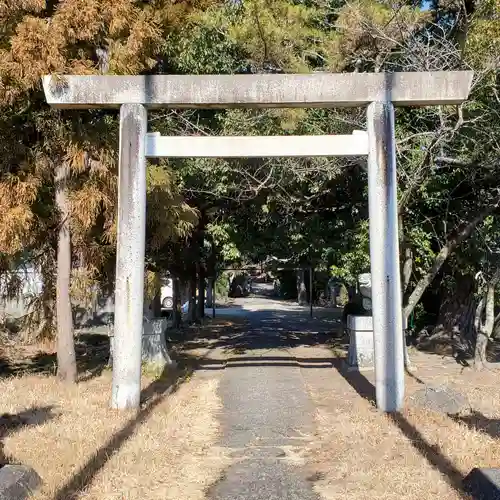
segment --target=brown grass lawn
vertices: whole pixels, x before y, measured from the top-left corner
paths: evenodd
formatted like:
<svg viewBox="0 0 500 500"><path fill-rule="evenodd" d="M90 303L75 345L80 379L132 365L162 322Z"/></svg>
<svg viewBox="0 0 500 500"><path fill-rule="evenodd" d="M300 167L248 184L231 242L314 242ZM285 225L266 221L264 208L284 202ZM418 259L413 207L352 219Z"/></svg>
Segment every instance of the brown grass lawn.
<svg viewBox="0 0 500 500"><path fill-rule="evenodd" d="M139 413L113 411L108 408L111 389L111 372L107 370L86 374L88 379L75 386L63 385L55 377L44 374L24 374L18 367L30 366L29 359L40 359L40 353L33 357L33 349L6 352L4 347L2 354L16 369L17 376L0 379L0 415L7 413L14 417L0 419L0 449L3 442L5 455L14 463L21 463L33 467L43 479L43 487L34 495L36 499L66 500L74 498L96 499L151 499L196 500L204 498L206 488L218 479L227 462L222 452L215 446L219 431L217 416L221 404L217 394L218 379L185 374L181 378L178 371L156 381L144 375L142 383L144 403ZM202 354L207 342L199 341L182 353L193 361ZM219 331L229 326L215 322L209 325L208 337L216 337Z"/></svg>
<svg viewBox="0 0 500 500"><path fill-rule="evenodd" d="M309 464L316 491L326 500L339 500L344 498L394 500L403 498L408 500L453 499L464 498L461 488L461 480L475 467L500 467L500 374L499 370L476 372L469 368L462 369L455 361L428 354L416 353L413 357L418 370L416 374L425 384L436 385L446 384L467 396L473 410L472 415L456 418L415 407L410 396L423 385L407 377L406 406L402 413L391 418L378 412L370 400L374 373L353 376L348 380L336 370L310 370L305 375L310 392L317 406L316 417L318 428L317 439L309 453Z"/></svg>
<svg viewBox="0 0 500 500"><path fill-rule="evenodd" d="M15 414L31 409L31 424L14 430L4 440L5 452L17 462L32 466L42 477L44 485L35 498L60 500L72 498L107 499L203 499L205 488L218 478L225 462L213 447L218 435L218 426L216 415L220 405L216 392L218 381L194 378L180 385L177 391L166 397L161 394L152 395L138 416L108 409L111 379L109 372L99 377L72 387L62 385L52 378L37 375L0 381L0 411ZM144 385L152 382L145 378Z"/></svg>
<svg viewBox="0 0 500 500"><path fill-rule="evenodd" d="M224 460L213 447L218 435L218 426L216 415L220 405L216 392L218 381L194 378L180 385L177 391L166 397L160 394L153 395L137 416L108 409L111 378L109 372L99 377L74 387L63 386L53 378L41 376L14 378L0 382L0 411L15 414L31 409L32 424L15 430L5 438L5 452L17 462L32 466L42 477L44 485L35 498L60 500L72 498L107 499L203 499L205 488L218 478L224 465ZM145 385L152 382L144 379Z"/></svg>

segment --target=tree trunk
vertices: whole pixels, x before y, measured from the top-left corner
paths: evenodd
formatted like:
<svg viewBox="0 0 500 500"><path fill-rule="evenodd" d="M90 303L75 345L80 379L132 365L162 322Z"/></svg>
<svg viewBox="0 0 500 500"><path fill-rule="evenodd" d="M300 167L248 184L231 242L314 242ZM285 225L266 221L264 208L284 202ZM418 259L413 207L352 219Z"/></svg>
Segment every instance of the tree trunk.
<svg viewBox="0 0 500 500"><path fill-rule="evenodd" d="M486 335L480 330L477 337L475 350L474 357L474 368L479 371L483 369L487 365L486 358L486 354L488 342L488 336Z"/></svg>
<svg viewBox="0 0 500 500"><path fill-rule="evenodd" d="M402 284L401 282L402 303L404 304L405 293L408 287L411 276L413 265L413 256L411 250L407 245L404 228L402 215L400 213L398 217L399 221L399 242L400 248L405 257L401 269ZM406 370L411 373L413 369L409 355L406 337L406 330L403 326L402 337L403 335L403 345L404 365ZM405 326L408 321L404 321Z"/></svg>
<svg viewBox="0 0 500 500"><path fill-rule="evenodd" d="M172 311L173 321L173 327L177 329L180 327L181 323L182 316L182 312L181 307L182 307L181 300L181 295L179 279L177 276L172 276L173 294L173 307Z"/></svg>
<svg viewBox="0 0 500 500"><path fill-rule="evenodd" d="M446 299L440 303L438 318L430 336L422 336L419 340L420 346L443 354L450 353L462 366L468 366L467 360L473 351L477 331L474 325L474 321L477 303L474 296L476 285L474 277L468 274L463 275L457 273L454 277L455 284L453 289L450 293L445 287Z"/></svg>
<svg viewBox="0 0 500 500"><path fill-rule="evenodd" d="M160 318L162 314L161 293L161 282L159 274L155 272L155 294L153 298L151 306L152 312L154 318Z"/></svg>
<svg viewBox="0 0 500 500"><path fill-rule="evenodd" d="M196 322L197 317L196 298L197 279L196 272L196 268L197 267L193 266L191 273L189 284L189 293L188 316L188 322L192 323Z"/></svg>
<svg viewBox="0 0 500 500"><path fill-rule="evenodd" d="M73 327L72 310L70 296L71 258L71 241L69 223L69 202L67 196L67 183L69 172L69 167L67 163L61 163L58 167L56 173L56 193L55 200L60 216L60 221L58 235L57 261L56 300L57 322L57 349L58 377L65 382L75 383L77 378L77 371Z"/></svg>
<svg viewBox="0 0 500 500"><path fill-rule="evenodd" d="M404 260L402 268L402 289L403 295L407 291L410 281L413 269L413 254L411 248L405 246L404 251Z"/></svg>
<svg viewBox="0 0 500 500"><path fill-rule="evenodd" d="M500 312L495 318L494 322L494 326L492 334L492 338L498 339L500 336Z"/></svg>
<svg viewBox="0 0 500 500"><path fill-rule="evenodd" d="M198 313L197 315L200 320L203 320L205 313L205 270L203 265L199 265L198 286Z"/></svg>
<svg viewBox="0 0 500 500"><path fill-rule="evenodd" d="M484 367L486 359L486 353L488 341L488 336L483 334L482 321L482 317L485 306L485 297L482 297L478 304L476 309L475 320L474 322L475 324L477 335L475 348L474 355L474 367L476 370L480 370Z"/></svg>
<svg viewBox="0 0 500 500"><path fill-rule="evenodd" d="M477 370L481 370L487 363L486 354L488 342L491 336L493 330L495 318L494 312L495 290L499 277L499 271L497 270L493 278L488 284L484 297L481 299L476 316L477 336L474 357L474 366ZM483 307L485 311L485 321L482 322Z"/></svg>
<svg viewBox="0 0 500 500"><path fill-rule="evenodd" d="M446 260L456 247L469 237L477 226L492 212L498 207L499 201L497 198L496 203L483 212L458 231L457 235L449 239L446 244L442 247L435 259L433 264L430 269L420 280L411 294L403 311L406 321L420 300L425 291L439 271Z"/></svg>
<svg viewBox="0 0 500 500"><path fill-rule="evenodd" d="M431 336L441 336L444 334L454 336L458 336L466 342L471 343L474 336L474 312L475 306L474 293L476 284L473 276L468 274L464 275L457 274L455 277L455 286L452 295L443 302L440 307L438 320Z"/></svg>
<svg viewBox="0 0 500 500"><path fill-rule="evenodd" d="M214 287L214 281L213 279L209 279L207 286L207 307L211 307L215 304L213 304L213 300L214 294L213 295Z"/></svg>

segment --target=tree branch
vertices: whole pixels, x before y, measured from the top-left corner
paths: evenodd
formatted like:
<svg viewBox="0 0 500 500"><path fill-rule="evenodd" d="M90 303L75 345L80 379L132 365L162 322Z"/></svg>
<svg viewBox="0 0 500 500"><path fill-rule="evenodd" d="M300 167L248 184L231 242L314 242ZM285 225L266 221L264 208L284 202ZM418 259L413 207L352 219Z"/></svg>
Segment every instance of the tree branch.
<svg viewBox="0 0 500 500"><path fill-rule="evenodd" d="M487 216L497 209L500 204L500 196L497 196L494 203L482 212L466 225L453 237L449 239L439 252L436 257L433 264L430 269L420 280L410 296L406 305L403 310L405 318L408 318L421 298L425 291L439 271L446 260L455 249L459 245L470 236L477 226L484 221Z"/></svg>

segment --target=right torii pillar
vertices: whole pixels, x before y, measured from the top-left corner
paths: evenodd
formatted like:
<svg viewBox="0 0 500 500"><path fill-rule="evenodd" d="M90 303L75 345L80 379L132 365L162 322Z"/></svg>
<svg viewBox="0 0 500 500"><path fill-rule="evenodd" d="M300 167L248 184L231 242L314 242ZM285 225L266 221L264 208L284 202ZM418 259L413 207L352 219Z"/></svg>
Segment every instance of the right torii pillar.
<svg viewBox="0 0 500 500"><path fill-rule="evenodd" d="M367 126L369 147L368 162L369 223L373 329L374 333L376 392L377 407L388 412L399 410L402 406L404 395L404 358L401 287L399 265L398 213L395 138L394 107L391 102L372 102L367 109Z"/></svg>

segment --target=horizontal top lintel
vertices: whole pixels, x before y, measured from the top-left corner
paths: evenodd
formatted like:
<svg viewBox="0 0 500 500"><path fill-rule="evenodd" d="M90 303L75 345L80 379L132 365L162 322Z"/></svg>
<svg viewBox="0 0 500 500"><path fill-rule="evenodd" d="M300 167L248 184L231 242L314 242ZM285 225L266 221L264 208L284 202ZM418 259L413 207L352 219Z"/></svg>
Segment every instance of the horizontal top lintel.
<svg viewBox="0 0 500 500"><path fill-rule="evenodd" d="M97 75L55 75L43 77L43 86L48 105L59 108L117 108L122 104L142 104L149 108L225 108L314 107L350 107L363 106L375 101L391 101L397 106L416 106L461 103L467 99L470 91L473 75L471 71L437 72L369 73L262 74L240 75L151 75L129 76Z"/></svg>
<svg viewBox="0 0 500 500"><path fill-rule="evenodd" d="M351 135L301 136L164 136L154 133L146 134L145 156L152 158L168 157L173 158L258 158L281 157L319 157L342 156L363 156L368 154L368 134L364 131L356 131Z"/></svg>

